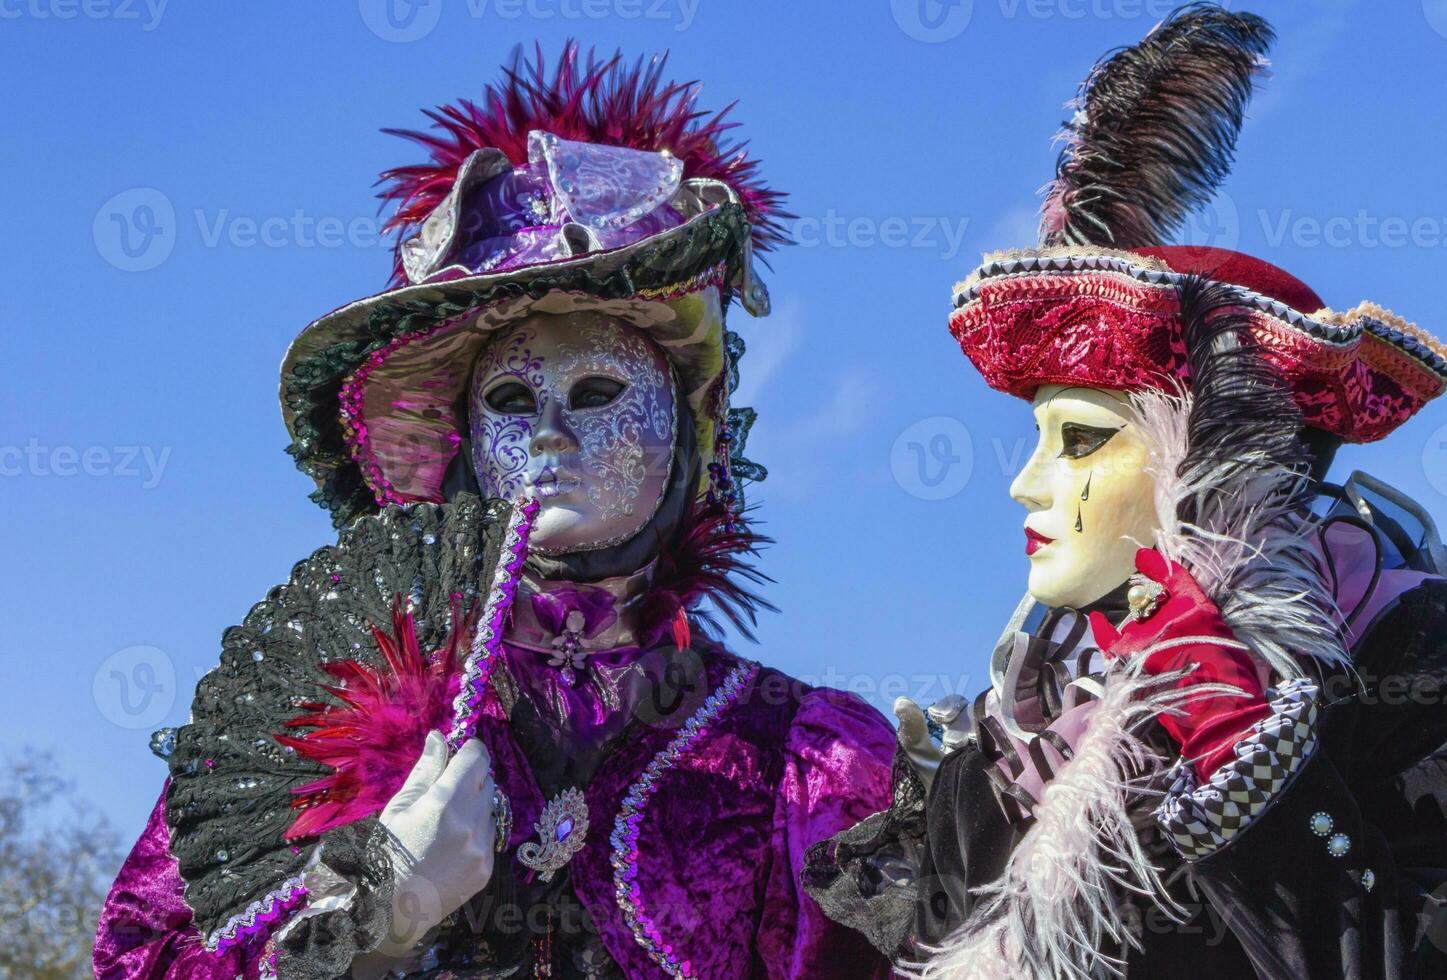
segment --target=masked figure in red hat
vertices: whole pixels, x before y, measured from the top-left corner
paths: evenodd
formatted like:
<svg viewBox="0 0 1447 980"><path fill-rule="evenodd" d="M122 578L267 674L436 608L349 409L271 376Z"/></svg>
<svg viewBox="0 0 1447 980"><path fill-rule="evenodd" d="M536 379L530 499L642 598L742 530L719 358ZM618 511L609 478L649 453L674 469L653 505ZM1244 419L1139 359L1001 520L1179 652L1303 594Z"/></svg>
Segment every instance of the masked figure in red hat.
<svg viewBox="0 0 1447 980"><path fill-rule="evenodd" d="M956 289L950 328L990 386L1031 402L1040 441L1010 489L1024 509L1029 588L993 653L990 687L971 703L902 704L894 804L814 850L806 881L831 915L859 929L912 975L932 978L1241 977L1447 977L1447 781L1446 777L1447 586L1433 522L1402 495L1359 473L1337 486L1324 479L1337 443L1379 441L1444 389L1443 346L1373 303L1334 313L1303 283L1265 262L1226 250L1161 245L1225 177L1252 83L1273 33L1261 18L1192 4L1098 66L1085 83L1044 208L1041 247L991 256Z"/></svg>
<svg viewBox="0 0 1447 980"><path fill-rule="evenodd" d="M855 697L809 687L728 651L712 637L704 599L746 631L760 600L739 485L764 473L742 457L752 412L728 404L743 346L723 321L731 300L762 316L769 299L754 270L753 250L782 242L776 194L757 183L754 163L695 107L696 87L663 82L660 63L581 62L571 46L553 75L520 63L483 100L430 112L436 131L411 134L432 160L384 174L399 236L396 288L336 310L301 333L284 360L280 395L294 455L342 532L223 635L220 665L199 683L190 724L156 739L171 779L107 901L95 947L100 978L341 977L861 977L887 974L886 960L800 893L805 850L887 804L894 737L887 722Z"/></svg>

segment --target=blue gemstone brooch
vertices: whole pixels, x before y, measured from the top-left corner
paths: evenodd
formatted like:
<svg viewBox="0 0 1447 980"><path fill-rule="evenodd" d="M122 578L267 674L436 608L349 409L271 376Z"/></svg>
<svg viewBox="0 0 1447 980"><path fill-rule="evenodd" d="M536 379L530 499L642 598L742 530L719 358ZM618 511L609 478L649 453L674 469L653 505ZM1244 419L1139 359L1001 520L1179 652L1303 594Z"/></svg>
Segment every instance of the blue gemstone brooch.
<svg viewBox="0 0 1447 980"><path fill-rule="evenodd" d="M520 862L537 873L543 882L549 881L556 872L563 868L584 845L589 825L587 805L582 792L575 788L568 788L547 803L534 827L540 842L529 841L518 848L517 855Z"/></svg>

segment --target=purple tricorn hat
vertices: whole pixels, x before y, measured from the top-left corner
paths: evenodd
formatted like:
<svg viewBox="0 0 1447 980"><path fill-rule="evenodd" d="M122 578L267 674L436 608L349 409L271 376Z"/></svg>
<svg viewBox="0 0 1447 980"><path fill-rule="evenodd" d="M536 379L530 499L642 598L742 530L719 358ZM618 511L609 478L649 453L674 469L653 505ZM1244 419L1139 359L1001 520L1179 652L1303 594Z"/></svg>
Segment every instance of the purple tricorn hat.
<svg viewBox="0 0 1447 980"><path fill-rule="evenodd" d="M442 500L443 478L458 451L465 426L463 402L473 365L487 338L529 314L591 312L624 320L646 331L667 355L695 420L702 474L699 496L738 507L738 481L762 478L764 470L742 459L741 447L754 413L728 405L743 344L725 326L725 310L735 297L755 316L768 314L768 294L754 267L753 252L786 240L778 223L777 194L753 182L754 166L738 147L720 146L721 115L703 123L694 107L695 86L662 83L660 60L626 69L618 58L580 68L571 45L552 79L544 78L541 65L512 68L505 87L489 89L485 108L465 103L430 114L447 135L407 133L432 150L432 163L387 172L385 198L398 200L397 287L343 307L311 324L295 339L282 365L281 402L298 465L318 482L314 499L328 507L339 527L390 503Z"/></svg>
<svg viewBox="0 0 1447 980"><path fill-rule="evenodd" d="M575 256L622 247L684 224L683 212L707 209L702 186L693 186L680 196L683 166L672 154L566 140L536 129L528 134L528 162L516 168L502 151L492 148L474 151L464 163L450 193L422 224L417 234L401 243L401 259L410 282L434 282L566 260ZM669 205L678 196L678 208Z"/></svg>

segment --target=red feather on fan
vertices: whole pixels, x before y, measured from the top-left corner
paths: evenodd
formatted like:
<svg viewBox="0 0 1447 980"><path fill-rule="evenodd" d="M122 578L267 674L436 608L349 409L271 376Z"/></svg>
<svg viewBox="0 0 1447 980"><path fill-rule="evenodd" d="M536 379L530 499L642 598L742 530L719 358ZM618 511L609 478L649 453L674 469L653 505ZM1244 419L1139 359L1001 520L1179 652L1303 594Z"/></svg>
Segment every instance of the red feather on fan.
<svg viewBox="0 0 1447 980"><path fill-rule="evenodd" d="M309 712L285 723L287 728L311 728L301 736L277 735L276 740L301 756L331 768L333 773L293 790L293 804L300 812L286 834L287 839L309 838L380 812L405 781L420 754L428 732L444 729L451 720L451 705L459 684L460 651L477 618L474 610L460 617L457 602L452 603L452 628L442 648L426 658L421 651L413 617L398 600L393 609L391 636L374 626L372 631L383 660L375 665L350 660L322 665L339 683L324 688L338 703L309 702L301 706Z"/></svg>

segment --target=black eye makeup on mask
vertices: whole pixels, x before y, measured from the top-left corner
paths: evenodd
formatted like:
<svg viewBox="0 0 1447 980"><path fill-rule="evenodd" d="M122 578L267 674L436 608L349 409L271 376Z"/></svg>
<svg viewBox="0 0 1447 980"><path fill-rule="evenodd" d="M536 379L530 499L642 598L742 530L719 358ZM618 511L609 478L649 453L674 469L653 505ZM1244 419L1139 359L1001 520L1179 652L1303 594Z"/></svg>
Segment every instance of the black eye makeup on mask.
<svg viewBox="0 0 1447 980"><path fill-rule="evenodd" d="M1066 422L1061 425L1062 448L1060 458L1079 459L1089 456L1105 445L1121 429L1115 428L1091 426L1074 422Z"/></svg>
<svg viewBox="0 0 1447 980"><path fill-rule="evenodd" d="M624 383L607 377L595 376L582 379L575 383L569 391L568 400L569 408L575 410L583 410L607 406L616 400L628 386Z"/></svg>
<svg viewBox="0 0 1447 980"><path fill-rule="evenodd" d="M536 413L536 398L533 392L523 384L510 381L498 385L485 394L484 401L491 409L501 414L512 415L531 415Z"/></svg>

